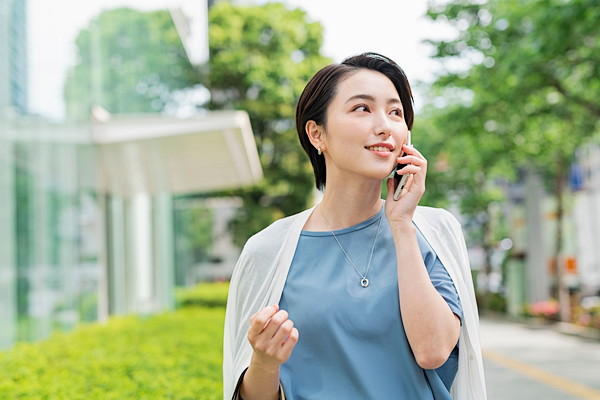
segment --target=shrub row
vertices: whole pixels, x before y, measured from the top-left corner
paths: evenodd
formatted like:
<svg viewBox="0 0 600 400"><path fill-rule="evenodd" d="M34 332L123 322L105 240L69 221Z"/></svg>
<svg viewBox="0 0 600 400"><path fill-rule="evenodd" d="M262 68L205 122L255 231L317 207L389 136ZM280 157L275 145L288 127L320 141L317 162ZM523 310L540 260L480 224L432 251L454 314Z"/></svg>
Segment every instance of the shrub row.
<svg viewBox="0 0 600 400"><path fill-rule="evenodd" d="M117 400L132 399L222 399L222 338L224 318L224 307L199 307L186 307L177 311L148 317L129 316L112 318L108 323L82 326L72 332L56 334L48 340L36 343L21 343L8 351L0 352L0 399L46 400L65 399L72 400L87 399ZM223 294L224 284L213 290L212 298L217 299L216 292ZM194 296L188 293L183 304L188 306Z"/></svg>
<svg viewBox="0 0 600 400"><path fill-rule="evenodd" d="M191 306L195 307L199 306L204 307L225 307L227 299L229 284L228 282L216 282L214 283L202 283L192 288L183 288L176 290L176 301L178 308Z"/></svg>

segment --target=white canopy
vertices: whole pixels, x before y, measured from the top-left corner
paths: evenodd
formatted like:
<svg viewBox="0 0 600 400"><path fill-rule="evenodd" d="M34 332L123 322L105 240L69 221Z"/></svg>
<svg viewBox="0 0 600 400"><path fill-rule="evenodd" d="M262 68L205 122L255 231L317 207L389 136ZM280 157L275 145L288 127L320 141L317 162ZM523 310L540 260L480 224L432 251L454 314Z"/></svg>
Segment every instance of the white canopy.
<svg viewBox="0 0 600 400"><path fill-rule="evenodd" d="M92 128L92 139L98 152L100 191L126 196L141 193L155 194L160 193L182 194L211 191L251 184L263 176L249 118L245 111L212 111L200 116L185 118L166 117L154 114L113 116L104 122L94 122Z"/></svg>

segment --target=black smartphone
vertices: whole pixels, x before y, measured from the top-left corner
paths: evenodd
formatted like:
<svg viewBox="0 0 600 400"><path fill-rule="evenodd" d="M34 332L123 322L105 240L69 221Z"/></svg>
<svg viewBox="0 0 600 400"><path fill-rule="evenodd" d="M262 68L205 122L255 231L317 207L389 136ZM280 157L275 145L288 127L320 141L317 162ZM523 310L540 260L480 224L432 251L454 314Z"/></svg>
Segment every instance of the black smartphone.
<svg viewBox="0 0 600 400"><path fill-rule="evenodd" d="M400 175L395 172L405 167L408 164L397 164L394 173L395 186L395 190L393 198L394 201L398 201L402 191L405 186L410 174ZM411 131L409 130L408 132L407 145L411 146ZM406 155L403 151L402 156Z"/></svg>

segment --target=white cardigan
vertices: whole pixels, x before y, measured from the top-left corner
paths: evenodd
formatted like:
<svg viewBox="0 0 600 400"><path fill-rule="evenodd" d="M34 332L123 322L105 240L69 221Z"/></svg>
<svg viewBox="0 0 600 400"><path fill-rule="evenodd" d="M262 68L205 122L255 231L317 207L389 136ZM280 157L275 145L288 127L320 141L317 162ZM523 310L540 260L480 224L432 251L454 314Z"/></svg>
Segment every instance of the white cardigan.
<svg viewBox="0 0 600 400"><path fill-rule="evenodd" d="M303 226L314 209L314 207L303 212L277 221L249 239L244 247L232 275L226 313L223 350L223 368L224 400L231 399L240 376L249 365L252 353L252 349L247 339L247 332L251 315L268 305L278 304L283 291L287 276ZM414 218L414 222L436 253L452 279L460 297L463 313L459 343L459 354L458 371L451 389L451 397L456 400L487 400L479 335L479 320L466 246L461 227L453 215L442 209L418 206Z"/></svg>

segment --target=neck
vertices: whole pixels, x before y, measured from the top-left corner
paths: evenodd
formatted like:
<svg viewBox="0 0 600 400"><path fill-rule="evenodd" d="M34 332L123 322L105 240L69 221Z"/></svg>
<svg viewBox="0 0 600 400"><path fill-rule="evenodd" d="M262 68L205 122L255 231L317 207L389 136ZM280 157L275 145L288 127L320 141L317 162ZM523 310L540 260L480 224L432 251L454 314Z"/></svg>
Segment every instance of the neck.
<svg viewBox="0 0 600 400"><path fill-rule="evenodd" d="M321 202L319 206L329 222L332 230L342 229L359 223L373 216L381 209L382 203L380 198L381 188L381 182L375 182L367 186L363 185L337 185L332 182L332 184L328 183Z"/></svg>

